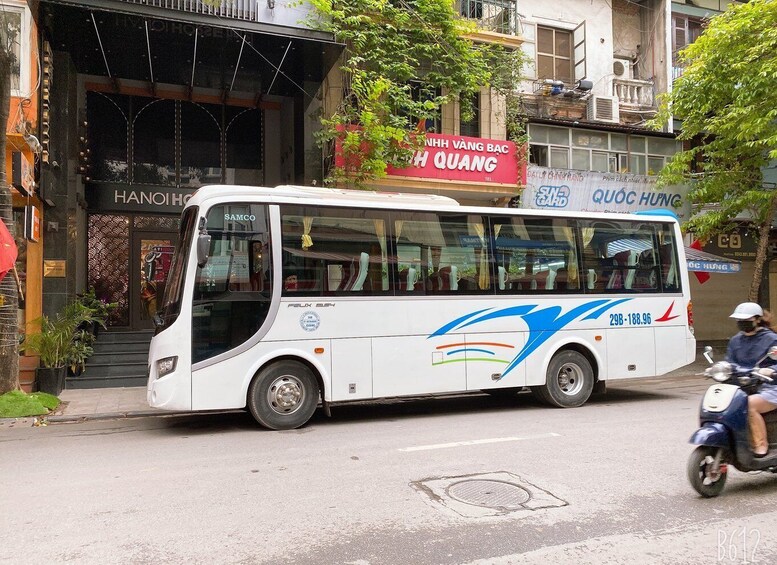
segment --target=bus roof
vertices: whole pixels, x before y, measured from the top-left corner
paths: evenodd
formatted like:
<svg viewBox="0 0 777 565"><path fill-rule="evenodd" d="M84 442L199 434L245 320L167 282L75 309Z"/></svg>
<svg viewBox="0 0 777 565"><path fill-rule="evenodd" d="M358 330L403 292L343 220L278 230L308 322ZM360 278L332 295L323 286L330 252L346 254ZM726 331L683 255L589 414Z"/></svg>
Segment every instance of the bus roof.
<svg viewBox="0 0 777 565"><path fill-rule="evenodd" d="M280 185L275 188L238 185L208 185L199 188L189 200L185 206L201 205L208 200L260 199L268 203L304 203L303 201L315 201L319 206L328 204L372 208L391 208L409 210L429 210L438 211L447 208L465 213L491 214L508 212L546 217L550 215L560 217L627 219L645 221L649 219L678 222L677 216L664 210L652 210L635 213L607 212L590 212L509 208L462 206L455 200L445 196L430 194L400 193L365 190L354 190L320 187L311 187L291 185Z"/></svg>
<svg viewBox="0 0 777 565"><path fill-rule="evenodd" d="M447 206L460 206L457 201L448 197L430 194L419 194L384 192L380 192L369 190L354 190L309 186L281 185L274 188L231 185L208 185L200 188L192 198L202 199L227 196L231 197L238 196L265 197L273 199L330 199L342 202L349 201L356 203L374 203L381 206L399 204L406 204L438 207L442 205Z"/></svg>

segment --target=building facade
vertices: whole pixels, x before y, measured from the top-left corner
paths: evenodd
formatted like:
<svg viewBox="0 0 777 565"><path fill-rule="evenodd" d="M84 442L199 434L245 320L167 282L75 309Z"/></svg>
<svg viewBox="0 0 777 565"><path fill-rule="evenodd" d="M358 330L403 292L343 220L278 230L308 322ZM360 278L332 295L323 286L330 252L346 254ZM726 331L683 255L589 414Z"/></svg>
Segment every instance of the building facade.
<svg viewBox="0 0 777 565"><path fill-rule="evenodd" d="M7 178L11 187L13 213L14 237L19 252L16 264L17 284L19 288L18 324L21 332L31 332L36 330L35 320L42 314L42 262L43 244L41 230L41 223L43 207L38 195L35 171L44 156L43 149L39 139L39 119L41 110L40 96L48 86L45 55L39 51L36 14L25 1L5 0L2 4L2 20L14 60L11 76L11 84L9 118L6 126L7 142L4 160ZM20 359L20 380L23 388L29 391L34 380L34 368L37 364L37 357L23 354Z"/></svg>
<svg viewBox="0 0 777 565"><path fill-rule="evenodd" d="M44 263L52 266L42 277L43 311L54 314L78 293L93 286L98 297L117 304L108 325L117 330L150 330L157 296L161 297L183 205L196 188L207 183L274 185L290 182L304 184L320 177L320 159L311 159L315 107L320 84L342 50L330 35L309 29L304 23L312 8L304 3L276 0L226 2L214 9L199 2L112 0L52 0L39 3L40 49L51 58L50 110L47 116L47 158L40 163L40 194L46 206Z"/></svg>
<svg viewBox="0 0 777 565"><path fill-rule="evenodd" d="M647 122L656 115L659 96L671 90L672 82L683 73L676 53L699 37L707 20L725 9L730 2L714 0L675 1L665 0L603 0L550 3L526 0L520 3L525 51L535 63L522 87L528 119L530 165L520 205L530 208L625 211L661 208L673 209L681 219L688 219L691 209L684 201L688 187L678 186L654 190L655 175L683 145L675 139L675 129L682 125L676 122L660 132L648 128ZM735 305L745 299L753 271L752 256L739 249L722 249L718 246L708 246L707 250L743 263L736 274L714 274L710 277L691 277L697 339L704 340L728 339L733 329L726 318ZM754 246L753 234L743 229L741 242Z"/></svg>
<svg viewBox="0 0 777 565"><path fill-rule="evenodd" d="M9 173L16 162L31 175L32 189L17 190L13 202L19 225L40 223L34 238L19 237L25 297L21 314L25 322L57 311L77 294L92 286L100 298L119 304L108 323L113 330L151 329L156 297L162 293L182 207L194 190L205 183L274 185L319 183L325 174L322 153L313 140L320 115L330 114L344 93L338 64L343 48L330 35L306 27L311 5L290 0L233 0L213 9L199 2L152 0L43 0L31 3L6 0L7 13L18 13L21 28L19 87L8 125L13 147L6 157ZM672 130L651 131L646 124L657 112L657 99L682 72L675 53L699 36L705 20L727 6L723 0L563 0L456 0L456 11L478 25L472 39L526 52L530 64L520 88L529 134L528 160L517 159L505 121L504 101L486 86L477 94L475 119L463 121L456 103L446 106L413 170L393 170L373 188L448 195L466 204L629 211L650 208L671 208L684 197L683 187L654 192L655 174L680 147ZM719 319L740 296L735 290L752 272L744 256L740 275L713 276L704 286L693 281L699 339L717 338L727 328ZM488 160L494 164L484 175L462 175L463 164Z"/></svg>

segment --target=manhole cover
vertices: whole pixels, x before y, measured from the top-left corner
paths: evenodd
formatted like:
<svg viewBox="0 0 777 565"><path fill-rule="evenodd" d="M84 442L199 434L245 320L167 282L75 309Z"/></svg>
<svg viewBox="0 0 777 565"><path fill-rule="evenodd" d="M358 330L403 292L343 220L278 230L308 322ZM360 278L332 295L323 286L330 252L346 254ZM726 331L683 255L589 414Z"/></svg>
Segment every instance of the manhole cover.
<svg viewBox="0 0 777 565"><path fill-rule="evenodd" d="M551 493L523 479L519 476L505 471L488 473L430 478L410 483L416 488L430 497L434 504L439 504L463 516L476 518L490 516L498 516L514 512L531 512L539 509L566 506L567 502L555 496Z"/></svg>
<svg viewBox="0 0 777 565"><path fill-rule="evenodd" d="M483 507L507 510L515 510L520 509L531 499L531 494L525 489L517 485L503 481L487 480L464 480L450 485L447 490L450 497L464 503Z"/></svg>

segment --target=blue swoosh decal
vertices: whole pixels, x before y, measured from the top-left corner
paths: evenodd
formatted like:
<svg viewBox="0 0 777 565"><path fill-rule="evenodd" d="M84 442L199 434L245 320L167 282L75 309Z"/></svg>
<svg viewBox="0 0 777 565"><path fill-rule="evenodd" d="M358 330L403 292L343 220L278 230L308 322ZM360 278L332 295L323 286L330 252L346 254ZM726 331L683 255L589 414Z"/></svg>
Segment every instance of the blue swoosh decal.
<svg viewBox="0 0 777 565"><path fill-rule="evenodd" d="M587 312L600 307L607 309L612 307L621 301L613 301L616 302L607 306L608 299L602 299L583 304L560 316L561 306L553 306L527 314L523 318L529 328L529 336L525 345L502 374L502 378L545 342L571 322Z"/></svg>
<svg viewBox="0 0 777 565"><path fill-rule="evenodd" d="M461 325L459 329L473 325L481 322L504 317L518 316L522 316L529 313L533 309L535 308L535 305L525 305L523 306L517 306L491 312L477 318Z"/></svg>
<svg viewBox="0 0 777 565"><path fill-rule="evenodd" d="M586 320L596 320L605 312L631 299L624 299L597 299L580 305L562 314L562 308L556 305L536 310L537 305L528 305L514 306L498 310L484 309L473 312L446 324L427 337L429 338L444 335L451 331L471 326L483 322L506 317L519 317L528 325L529 332L526 343L523 347L508 365L500 378L504 378L507 374L538 348L571 322L577 319ZM475 349L471 351L479 351L492 354L490 352Z"/></svg>
<svg viewBox="0 0 777 565"><path fill-rule="evenodd" d="M622 303L632 300L631 298L622 299L616 300L610 304L608 304L597 310L593 312L581 320L593 320L598 318L601 314L615 306Z"/></svg>
<svg viewBox="0 0 777 565"><path fill-rule="evenodd" d="M441 335L443 335L457 326L461 323L477 315L490 309L491 308L479 310L461 317L443 326L427 337L427 339Z"/></svg>

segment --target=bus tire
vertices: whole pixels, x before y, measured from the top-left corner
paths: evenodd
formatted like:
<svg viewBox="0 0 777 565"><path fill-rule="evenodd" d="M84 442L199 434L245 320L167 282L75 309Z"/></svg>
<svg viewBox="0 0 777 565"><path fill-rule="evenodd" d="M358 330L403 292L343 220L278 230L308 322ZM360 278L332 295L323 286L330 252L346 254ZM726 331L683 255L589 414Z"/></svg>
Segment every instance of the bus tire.
<svg viewBox="0 0 777 565"><path fill-rule="evenodd" d="M256 375L249 386L247 402L249 411L258 423L271 430L286 430L298 428L306 423L314 413L318 404L320 392L317 380L308 366L296 361L285 360L270 364Z"/></svg>
<svg viewBox="0 0 777 565"><path fill-rule="evenodd" d="M577 351L566 350L558 353L552 358L548 367L546 377L546 384L538 387L532 387L532 392L546 403L554 407L567 408L579 407L585 403L591 395L594 384L594 373L590 363L586 357Z"/></svg>

